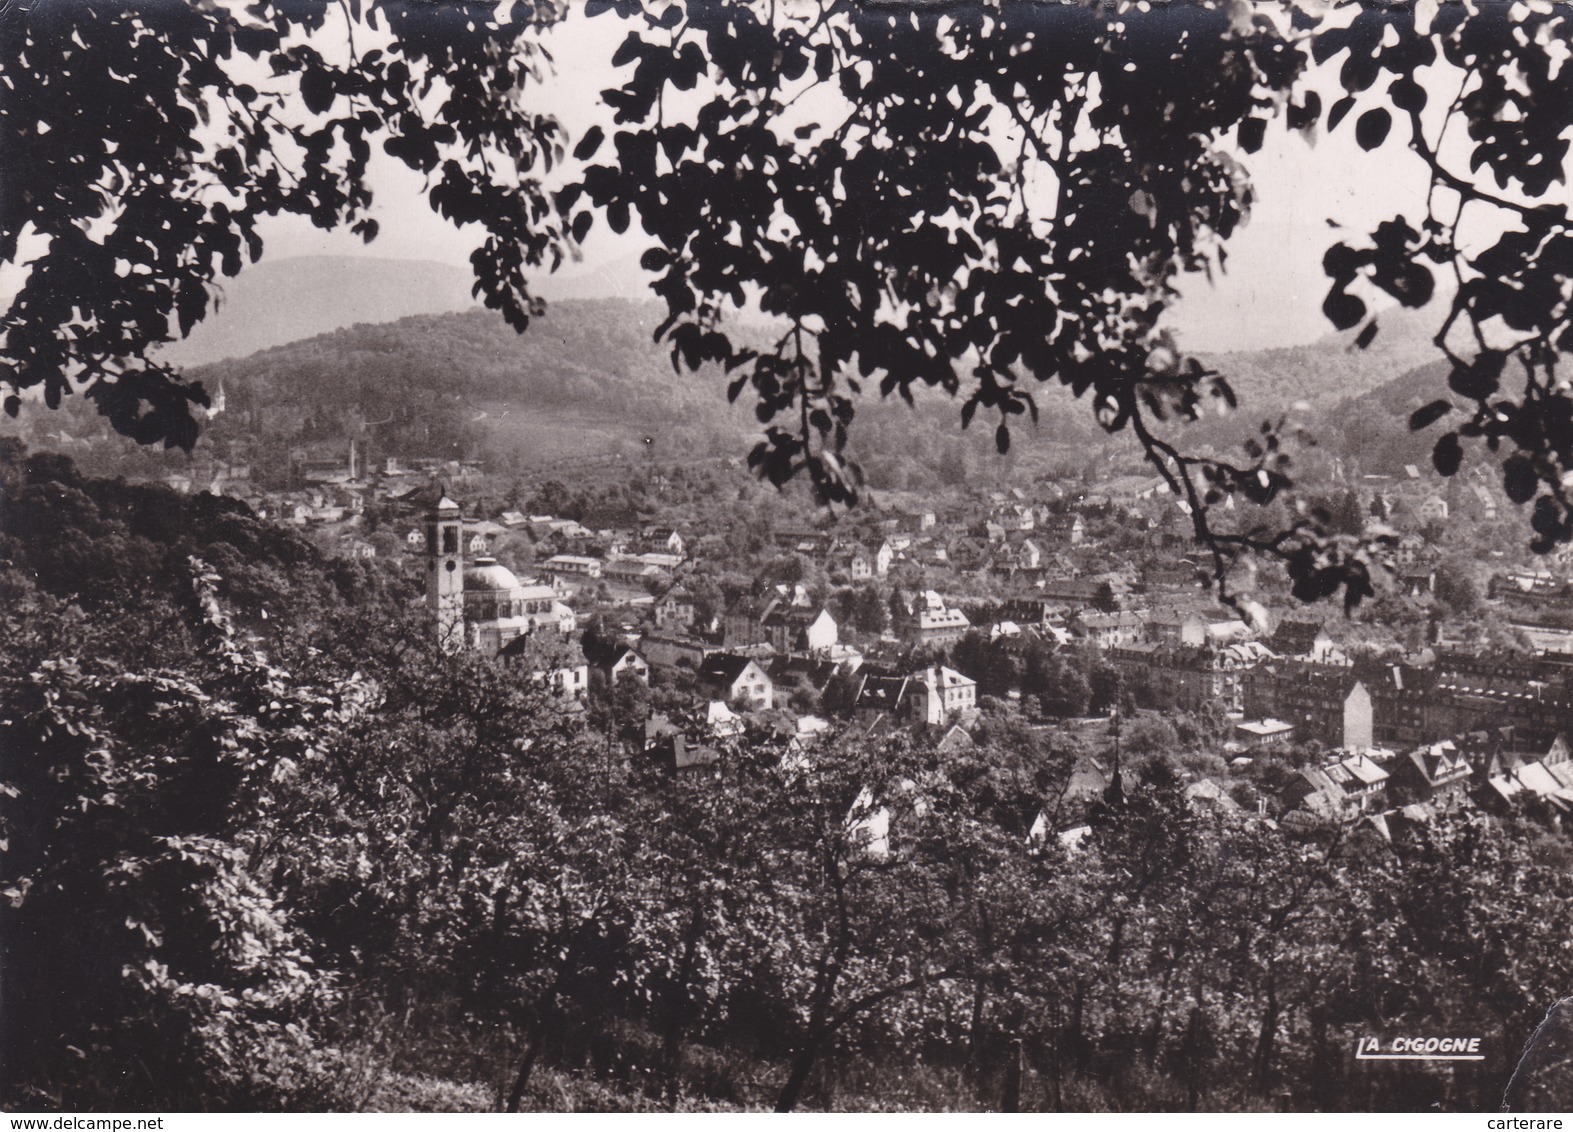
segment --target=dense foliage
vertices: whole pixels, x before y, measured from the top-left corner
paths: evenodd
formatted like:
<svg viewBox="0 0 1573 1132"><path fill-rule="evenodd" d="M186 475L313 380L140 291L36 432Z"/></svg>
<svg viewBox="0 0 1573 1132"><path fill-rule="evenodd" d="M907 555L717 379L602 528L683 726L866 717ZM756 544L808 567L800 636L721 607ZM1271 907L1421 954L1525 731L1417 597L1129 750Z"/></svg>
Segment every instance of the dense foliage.
<svg viewBox="0 0 1573 1132"><path fill-rule="evenodd" d="M1523 1038L1572 977L1567 847L1516 822L1451 817L1388 848L1349 839L1296 840L1255 819L1195 808L1162 757L1133 769L1086 813L1090 831L1075 843L1030 835L1036 813L1057 810L1076 755L1003 718L980 730L977 749L939 755L936 734L872 742L850 733L803 750L763 732L716 744L716 761L679 774L617 739L612 714L575 721L522 671L440 652L396 571L331 566L291 535L237 513L190 521L205 501L78 477L67 463L6 449L0 471L4 603L0 603L0 890L8 903L0 988L5 1100L9 1107L117 1108L832 1106L1086 1108L1494 1108ZM1419 1066L1374 1072L1350 1060L1355 1036L1397 1028L1481 1035L1488 1060L1446 1076ZM118 553L89 559L81 549L103 542Z"/></svg>
<svg viewBox="0 0 1573 1132"><path fill-rule="evenodd" d="M1452 395L1419 407L1410 424L1423 430L1463 404L1468 418L1433 445L1435 469L1451 476L1471 438L1500 453L1506 495L1529 505L1537 550L1573 537L1565 473L1573 469L1573 411L1556 369L1573 338L1565 294L1573 238L1564 205L1570 75L1561 58L1571 17L1564 7L1532 2L1510 20L1502 4L1260 8L1233 0L1178 5L996 4L900 11L850 0L778 5L760 0L591 0L585 14L626 20L630 30L609 61L625 73L603 96L616 127L574 139L530 105L550 60L540 38L567 10L553 2L428 7L397 2L194 5L171 0L150 6L12 5L0 12L0 146L8 156L0 202L0 261L32 265L1 321L7 384L57 403L77 386L128 436L190 447L204 390L145 356L149 347L187 330L210 309L209 284L262 254L257 219L285 211L375 237L365 173L372 143L426 176L431 206L488 234L474 261L477 294L521 330L541 308L526 286L526 269L554 265L601 219L619 232L642 225L675 365L724 364L769 429L751 460L774 483L806 472L824 500L851 500L862 477L845 444L862 385L893 395L932 385L961 400L963 423L992 412L999 448L1009 447L1011 418L1036 412L1034 385L1053 381L1084 397L1104 430L1129 433L1190 510L1219 577L1244 550L1281 556L1302 598L1370 595L1370 556L1305 513L1286 529L1210 527L1208 509L1230 495L1262 503L1291 491L1290 461L1271 422L1233 458L1189 455L1162 427L1234 396L1223 376L1177 351L1162 322L1180 272L1222 269L1225 242L1248 214L1254 194L1242 157L1261 150L1269 128L1349 130L1363 149L1418 154L1424 173L1402 198L1424 203L1328 248L1325 314L1368 346L1379 332L1370 300L1380 292L1409 307L1446 306L1433 323ZM738 339L722 313L751 299L785 329L765 346ZM1335 62L1342 95L1324 107L1311 66ZM352 32L370 26L379 46L361 51Z"/></svg>

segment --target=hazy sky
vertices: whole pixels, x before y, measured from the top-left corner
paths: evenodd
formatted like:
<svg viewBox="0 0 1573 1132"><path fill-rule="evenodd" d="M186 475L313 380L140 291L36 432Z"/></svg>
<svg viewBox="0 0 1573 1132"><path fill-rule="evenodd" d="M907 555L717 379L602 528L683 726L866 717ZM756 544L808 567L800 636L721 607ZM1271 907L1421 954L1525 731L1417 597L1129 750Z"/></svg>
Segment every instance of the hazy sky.
<svg viewBox="0 0 1573 1132"><path fill-rule="evenodd" d="M1189 349L1212 351L1305 343L1332 330L1319 311L1326 286L1320 263L1326 248L1343 234L1356 241L1379 220L1406 213L1417 228L1424 209L1427 173L1418 159L1391 146L1368 155L1353 142L1355 112L1337 134L1319 136L1314 146L1276 124L1262 150L1244 159L1258 194L1249 224L1228 243L1228 272L1211 284L1201 276L1188 280L1172 320ZM421 197L421 178L379 154L373 168L382 236L369 247L347 232L326 233L297 218L275 219L265 231L269 257L326 254L434 260L465 267L479 230L458 231L431 212ZM611 125L596 93L609 84L615 72L603 64L589 69L579 60L610 57L610 48L628 31L625 22L605 16L591 21L576 13L552 33L551 48L558 62L558 75L541 95L547 109L557 112L576 135L593 122ZM584 263L566 266L564 274L578 277L635 258L643 248L637 228L621 239L599 224L586 245ZM1330 75L1318 77L1326 106L1336 97ZM626 278L626 292L638 291L639 280ZM1328 220L1347 226L1348 234L1329 228Z"/></svg>

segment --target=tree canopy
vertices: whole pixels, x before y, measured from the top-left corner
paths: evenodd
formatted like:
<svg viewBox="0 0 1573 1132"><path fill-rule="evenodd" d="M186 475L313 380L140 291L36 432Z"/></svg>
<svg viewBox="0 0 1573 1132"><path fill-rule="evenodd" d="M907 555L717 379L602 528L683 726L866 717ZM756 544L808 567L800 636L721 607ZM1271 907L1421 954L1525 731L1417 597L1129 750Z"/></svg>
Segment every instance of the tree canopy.
<svg viewBox="0 0 1573 1132"><path fill-rule="evenodd" d="M1536 550L1573 539L1573 406L1557 368L1573 339L1567 295L1573 248L1564 198L1573 76L1563 62L1573 14L1551 3L1388 6L1255 6L1236 0L1188 3L892 5L866 0L586 0L585 14L629 27L610 61L626 77L602 94L616 125L575 138L534 104L553 64L544 36L568 11L564 3L259 2L242 7L169 0L149 5L9 5L0 16L0 262L29 266L0 323L10 413L33 387L52 405L76 388L136 440L190 447L205 392L147 353L209 312L214 281L262 255L259 219L288 212L375 238L367 170L372 143L424 175L433 209L488 233L473 259L476 294L522 331L540 307L527 276L560 263L596 224L642 229L675 365L724 364L731 398L749 396L766 431L750 462L775 484L805 474L826 502L853 500L863 477L844 449L859 395L936 387L959 399L963 425L984 412L1006 450L1013 417L1036 416L1035 384L1058 381L1086 400L1104 430L1129 433L1188 507L1220 580L1238 553L1260 550L1284 558L1301 598L1370 593L1366 551L1307 505L1290 524L1210 523L1208 509L1232 494L1257 503L1294 496L1290 455L1271 420L1232 457L1190 455L1170 424L1235 399L1226 378L1180 350L1163 321L1182 272L1222 270L1227 242L1254 203L1247 162L1274 129L1353 132L1361 148L1419 155L1426 177L1403 194L1406 210L1327 249L1325 315L1367 346L1378 333L1377 296L1437 309L1435 344L1449 363L1446 389L1411 419L1416 430L1454 421L1434 444L1435 469L1454 474L1469 442L1499 454L1508 498L1529 505ZM777 320L779 338L743 341L723 315L748 305Z"/></svg>

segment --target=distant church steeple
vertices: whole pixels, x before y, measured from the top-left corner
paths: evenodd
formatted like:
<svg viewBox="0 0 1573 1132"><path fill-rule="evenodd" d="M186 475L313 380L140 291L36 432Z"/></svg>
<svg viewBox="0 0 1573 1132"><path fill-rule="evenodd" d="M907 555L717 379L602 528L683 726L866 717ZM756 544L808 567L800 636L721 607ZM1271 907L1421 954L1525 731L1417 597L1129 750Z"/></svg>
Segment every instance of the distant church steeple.
<svg viewBox="0 0 1573 1132"><path fill-rule="evenodd" d="M447 496L445 489L439 487L437 500L428 512L426 520L427 572L427 603L433 614L440 646L449 652L459 651L464 644L463 602L464 566L461 547L462 513L459 505Z"/></svg>
<svg viewBox="0 0 1573 1132"><path fill-rule="evenodd" d="M223 383L220 379L215 390L210 396L210 405L203 411L206 419L211 420L226 411L227 402Z"/></svg>

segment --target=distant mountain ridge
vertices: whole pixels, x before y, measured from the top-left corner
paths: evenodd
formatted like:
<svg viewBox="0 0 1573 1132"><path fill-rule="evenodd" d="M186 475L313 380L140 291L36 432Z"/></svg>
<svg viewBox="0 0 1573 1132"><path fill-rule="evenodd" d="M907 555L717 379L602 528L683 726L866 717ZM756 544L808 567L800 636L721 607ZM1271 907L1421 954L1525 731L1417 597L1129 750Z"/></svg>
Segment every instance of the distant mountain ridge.
<svg viewBox="0 0 1573 1132"><path fill-rule="evenodd" d="M438 261L346 256L304 256L263 261L222 283L219 307L184 340L163 347L163 358L189 368L251 354L354 325L389 323L408 316L462 312L480 307L472 292L474 277L468 268ZM542 274L531 281L533 290L550 302L604 298L648 299L637 256L608 262L567 264L558 274Z"/></svg>
<svg viewBox="0 0 1573 1132"><path fill-rule="evenodd" d="M1334 332L1306 345L1224 353L1199 352L1199 358L1224 375L1247 408L1278 409L1301 401L1318 409L1361 396L1439 358L1439 352L1431 339L1444 315L1438 299L1420 310L1391 309L1378 315L1378 335L1363 351L1355 345L1357 331Z"/></svg>
<svg viewBox="0 0 1573 1132"><path fill-rule="evenodd" d="M463 311L476 305L470 293L472 278L467 270L438 262L329 256L315 256L263 261L223 284L219 309L194 328L189 338L163 348L163 358L187 367L235 358L360 323L385 323L411 315Z"/></svg>
<svg viewBox="0 0 1573 1132"><path fill-rule="evenodd" d="M417 392L448 397L472 406L519 400L533 404L598 408L613 412L624 399L653 392L661 401L640 411L672 414L693 409L699 384L673 372L665 349L650 337L663 312L656 303L617 299L557 301L521 335L495 313L484 309L408 315L392 321L363 322L193 369L190 375L211 384L220 378L236 390L324 407L360 404L368 410L397 407L379 403Z"/></svg>
<svg viewBox="0 0 1573 1132"><path fill-rule="evenodd" d="M650 449L658 438L661 451L746 451L745 437L758 426L742 408L728 405L719 373L674 373L666 348L652 341L663 308L649 300L559 300L521 336L494 312L483 309L411 315L392 321L357 324L188 370L209 389L224 387L229 418L247 418L259 434L336 444L352 434L364 437L374 451L403 456L475 457L487 450L528 453L532 462Z"/></svg>
<svg viewBox="0 0 1573 1132"><path fill-rule="evenodd" d="M547 313L522 336L468 298L469 273L449 265L408 261L315 257L259 265L234 281L225 311L181 345L193 357L223 353L224 361L190 367L191 377L227 387L232 405L248 404L333 436L351 420L388 421L386 441L398 451L470 452L495 444L556 459L574 450L576 432L604 450L641 450L663 436L674 446L742 454L757 430L746 393L735 407L725 402L725 377L713 366L698 374L673 372L668 347L651 339L665 309L641 289L637 262L584 263L537 288L550 299ZM1233 449L1246 422L1289 411L1337 450L1347 438L1351 453L1384 448L1412 463L1424 459L1425 438L1403 435L1403 419L1373 420L1371 410L1407 406L1426 389L1410 375L1438 357L1430 339L1440 312L1435 304L1426 311L1384 311L1376 340L1365 351L1354 348L1354 332L1333 334L1299 347L1200 355L1229 379L1243 405L1243 418L1213 418L1183 430L1189 441ZM879 453L925 450L955 434L957 405L931 394L916 417L901 406L861 405L853 445L876 463ZM1044 437L1067 443L1097 443L1101 438L1089 414L1056 384L1039 391ZM578 297L605 290L625 292L626 298ZM242 357L250 343L266 343Z"/></svg>
<svg viewBox="0 0 1573 1132"><path fill-rule="evenodd" d="M164 356L183 367L245 356L354 325L390 323L405 317L468 311L479 306L470 294L473 280L467 268L432 261L320 256L263 261L226 284L223 304L184 341L165 347ZM1199 357L1228 376L1239 395L1250 405L1271 409L1299 401L1322 406L1358 396L1436 357L1430 338L1441 315L1435 304L1421 311L1391 310L1379 315L1380 333L1365 351L1353 347L1355 331L1331 333L1309 344L1250 351L1210 352L1199 342ZM541 275L531 284L549 303L619 298L638 303L651 301L636 259L629 257L615 261L567 265L558 275Z"/></svg>

